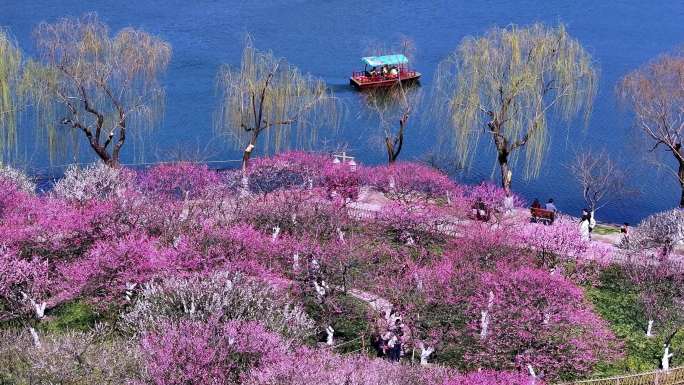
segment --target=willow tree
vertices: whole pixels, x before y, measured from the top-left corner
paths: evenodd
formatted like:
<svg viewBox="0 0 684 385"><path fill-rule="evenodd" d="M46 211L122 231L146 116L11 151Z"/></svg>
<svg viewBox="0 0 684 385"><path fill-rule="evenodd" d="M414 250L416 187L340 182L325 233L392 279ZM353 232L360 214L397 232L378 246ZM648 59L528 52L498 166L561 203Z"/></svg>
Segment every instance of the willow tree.
<svg viewBox="0 0 684 385"><path fill-rule="evenodd" d="M656 60L626 75L618 85L618 95L634 112L636 126L652 145L646 146L654 156L649 158L659 167L671 171L673 176L678 179L681 189L679 205L684 209L684 56L684 50L678 53L662 56ZM665 155L673 157L677 165L674 169L668 165Z"/></svg>
<svg viewBox="0 0 684 385"><path fill-rule="evenodd" d="M248 38L244 48L240 67L223 66L218 73L218 86L221 93L221 98L215 125L216 131L220 134L234 137L238 146L243 149L242 166L246 169L251 155L261 135L265 137L265 151L269 151L270 146L276 152L288 147L295 141L298 147L308 147L316 142L318 129L327 126L336 129L338 124L337 113L337 102L323 80L301 72L294 66L268 52L256 50Z"/></svg>
<svg viewBox="0 0 684 385"><path fill-rule="evenodd" d="M107 165L115 166L119 163L121 150L130 131L149 129L157 122L163 107L164 91L159 82L160 77L167 67L171 53L171 45L157 37L138 29L124 28L111 37L109 29L94 13L78 18L64 18L52 23L41 23L34 31L41 60L27 62L24 71L22 89L36 110L36 121L39 126L48 128L49 142L53 143L64 131L55 130L57 123L82 133L97 156Z"/></svg>
<svg viewBox="0 0 684 385"><path fill-rule="evenodd" d="M483 36L465 38L456 50L439 64L435 78L434 103L435 113L453 134L458 159L463 164L469 164L483 134L491 138L495 148L503 187L509 192L512 179L511 167L518 158L518 153L525 151L525 177L537 176L548 148L552 123L563 121L568 123L582 112L586 123L596 94L597 73L593 66L591 57L576 40L569 36L563 25L552 28L536 24L525 28L515 26L492 29Z"/></svg>
<svg viewBox="0 0 684 385"><path fill-rule="evenodd" d="M6 149L13 147L16 142L16 123L17 114L20 109L21 103L18 99L17 93L21 70L22 58L21 52L15 42L6 31L0 29L0 160L2 160L2 156Z"/></svg>

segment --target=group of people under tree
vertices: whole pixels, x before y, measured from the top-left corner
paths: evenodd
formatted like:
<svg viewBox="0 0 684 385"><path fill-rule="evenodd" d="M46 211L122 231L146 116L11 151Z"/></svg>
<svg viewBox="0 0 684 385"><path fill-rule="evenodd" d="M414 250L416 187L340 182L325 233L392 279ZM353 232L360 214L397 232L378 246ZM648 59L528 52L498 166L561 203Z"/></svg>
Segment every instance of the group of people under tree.
<svg viewBox="0 0 684 385"><path fill-rule="evenodd" d="M393 362L398 362L403 352L402 350L404 346L403 342L407 335L405 331L405 326L400 317L393 308L387 312L384 317L379 319L376 328L376 332L373 337L372 344L378 357L386 357Z"/></svg>
<svg viewBox="0 0 684 385"><path fill-rule="evenodd" d="M591 235L596 225L596 221L594 215L594 211L584 208L580 217L579 225L580 235L583 240L591 240ZM550 198L545 205L543 209L550 212L555 215L559 212L554 202L553 198ZM542 206L538 198L535 198L531 205L532 214L534 220L535 216L534 210L542 209ZM627 224L620 229L626 234L626 228Z"/></svg>
<svg viewBox="0 0 684 385"><path fill-rule="evenodd" d="M579 229L581 238L585 240L592 240L592 234L596 226L595 211L585 208L582 211L579 222ZM620 233L623 237L622 241L624 242L628 241L629 229L629 222L625 222L620 227ZM544 210L552 212L554 215L558 213L558 210L552 198L551 197L544 206ZM542 209L542 206L538 198L535 198L530 207L533 211L536 209ZM533 213L533 219L535 214Z"/></svg>
<svg viewBox="0 0 684 385"><path fill-rule="evenodd" d="M544 209L550 211L554 212L554 213L558 211L556 207L552 198L551 197L545 205ZM531 209L532 208L540 209L542 207L540 202L539 201L536 197L531 205Z"/></svg>

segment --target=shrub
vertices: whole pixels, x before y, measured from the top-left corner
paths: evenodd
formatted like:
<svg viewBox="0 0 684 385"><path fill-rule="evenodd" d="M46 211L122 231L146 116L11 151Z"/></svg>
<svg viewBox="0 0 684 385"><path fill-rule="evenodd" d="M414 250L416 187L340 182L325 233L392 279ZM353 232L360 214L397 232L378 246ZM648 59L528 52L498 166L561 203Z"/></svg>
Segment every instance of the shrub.
<svg viewBox="0 0 684 385"><path fill-rule="evenodd" d="M78 332L68 331L52 334L36 334L41 346L35 346L33 338L27 330L19 332L10 330L0 331L0 383L11 384L61 384L88 385L92 384L115 385L138 382L143 380L140 356L137 346L133 343L106 335L102 329L88 332Z"/></svg>
<svg viewBox="0 0 684 385"><path fill-rule="evenodd" d="M133 180L133 174L128 170L121 168L112 168L100 162L82 168L77 165L69 166L64 175L55 185L52 192L55 197L67 200L81 202L96 199L106 199L120 197L127 189L131 188Z"/></svg>
<svg viewBox="0 0 684 385"><path fill-rule="evenodd" d="M15 186L17 190L30 194L34 194L36 189L35 183L24 173L7 165L0 164L0 181L9 182Z"/></svg>

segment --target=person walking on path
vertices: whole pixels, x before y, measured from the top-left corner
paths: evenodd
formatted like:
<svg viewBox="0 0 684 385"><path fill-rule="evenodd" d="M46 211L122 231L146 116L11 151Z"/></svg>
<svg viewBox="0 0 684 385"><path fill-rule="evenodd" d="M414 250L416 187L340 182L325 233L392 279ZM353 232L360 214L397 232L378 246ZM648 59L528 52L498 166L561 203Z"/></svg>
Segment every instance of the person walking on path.
<svg viewBox="0 0 684 385"><path fill-rule="evenodd" d="M581 239L587 241L591 240L590 239L590 217L589 213L587 209L583 209L582 211L582 215L580 221L579 227Z"/></svg>
<svg viewBox="0 0 684 385"><path fill-rule="evenodd" d="M591 241L591 236L594 229L596 225L596 222L593 209L589 213L589 224L588 222L589 228L589 238Z"/></svg>

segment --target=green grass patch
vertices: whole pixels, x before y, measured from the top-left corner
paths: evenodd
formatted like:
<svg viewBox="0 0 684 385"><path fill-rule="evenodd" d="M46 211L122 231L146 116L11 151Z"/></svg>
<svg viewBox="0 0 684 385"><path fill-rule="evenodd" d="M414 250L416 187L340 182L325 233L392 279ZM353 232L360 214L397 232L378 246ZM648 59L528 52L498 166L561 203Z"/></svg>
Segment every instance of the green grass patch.
<svg viewBox="0 0 684 385"><path fill-rule="evenodd" d="M102 320L102 315L96 311L92 306L84 301L79 300L61 305L48 313L46 319L38 324L40 330L47 332L56 332L68 330L84 331L89 330L94 326L96 322Z"/></svg>
<svg viewBox="0 0 684 385"><path fill-rule="evenodd" d="M622 273L619 267L605 269L601 276L601 283L596 287L590 287L586 288L587 297L593 304L598 314L609 323L610 327L616 335L624 344L624 358L613 363L604 363L597 366L592 377L603 377L642 372L658 369L662 352L662 339L657 335L649 338L645 336L645 321L637 302L637 294L632 289L627 279ZM680 336L673 341L672 346L675 351L684 348L684 336ZM684 359L676 355L671 362L672 367L684 364Z"/></svg>
<svg viewBox="0 0 684 385"><path fill-rule="evenodd" d="M327 324L334 328L334 345L340 345L334 352L341 353L357 352L362 353L372 351L370 344L370 337L374 326L370 320L369 313L370 309L368 304L349 295L339 293L332 299L335 303L320 304L314 297L307 297L304 301L304 306L308 315L318 323L320 330L318 335L313 337L309 342L313 344L324 340L326 334L323 330Z"/></svg>
<svg viewBox="0 0 684 385"><path fill-rule="evenodd" d="M594 229L593 232L601 235L618 234L620 233L620 229L618 227L600 224L597 224Z"/></svg>

